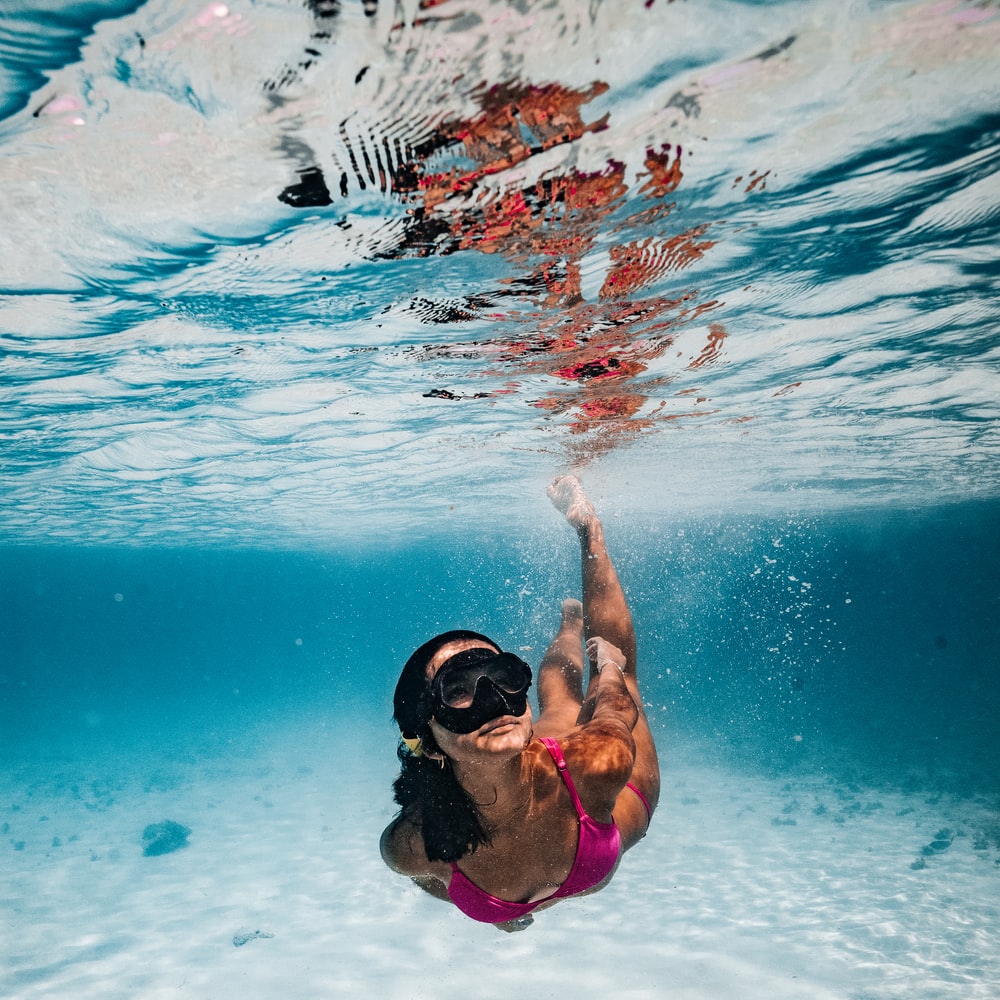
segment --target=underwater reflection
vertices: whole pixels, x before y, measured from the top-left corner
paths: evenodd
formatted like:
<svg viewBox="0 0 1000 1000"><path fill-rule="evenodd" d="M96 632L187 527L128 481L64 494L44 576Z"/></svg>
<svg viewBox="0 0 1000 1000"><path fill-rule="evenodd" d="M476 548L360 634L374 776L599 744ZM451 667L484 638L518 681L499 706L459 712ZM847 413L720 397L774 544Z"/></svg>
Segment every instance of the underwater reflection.
<svg viewBox="0 0 1000 1000"><path fill-rule="evenodd" d="M401 150L398 140L344 137L351 165L336 185L344 198L350 190L374 188L406 205L405 221L395 244L377 255L388 260L469 253L501 255L511 270L491 291L443 301L414 297L407 309L423 322L435 325L501 318L507 331L503 337L428 346L420 352L420 362L450 356L482 360L485 374L504 380L501 388L469 395L433 386L424 396L457 401L517 393L523 380L543 376L560 381L559 389L528 401L548 416L564 416L573 435L588 434L587 439L571 438L567 446L575 462L584 462L614 447L620 440L686 414L642 412L674 379L674 375L643 376L674 345L676 332L719 305L692 287L658 295L654 286L701 259L715 244L706 225L671 227L672 198L683 180L683 149L670 141L647 147L641 164L630 165L609 157L603 169L583 172L565 155L558 164L546 158L531 181L531 161L608 128L608 113L586 120L586 106L610 88L600 80L581 90L556 82L535 84L512 80L473 88L474 114L443 119L415 146ZM300 182L280 195L287 203L309 205L308 190L319 190L324 204L329 191L318 167L301 173ZM678 369L706 367L718 359L727 333L718 322L710 327L705 346ZM584 269L599 258L604 268L603 281L589 300L584 290Z"/></svg>

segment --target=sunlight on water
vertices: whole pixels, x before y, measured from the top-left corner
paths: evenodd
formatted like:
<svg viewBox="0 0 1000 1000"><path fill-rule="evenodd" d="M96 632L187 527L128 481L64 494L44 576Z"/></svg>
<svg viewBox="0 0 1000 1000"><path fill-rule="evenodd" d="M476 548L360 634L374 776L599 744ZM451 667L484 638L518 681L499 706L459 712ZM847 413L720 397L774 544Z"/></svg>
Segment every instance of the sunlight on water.
<svg viewBox="0 0 1000 1000"><path fill-rule="evenodd" d="M436 530L444 514L467 526L500 501L511 518L536 519L539 484L563 466L583 467L596 487L630 481L629 511L812 509L888 502L910 505L997 494L997 284L1000 16L990 3L623 3L512 6L486 3L108 2L43 18L25 3L0 38L7 115L0 125L0 290L4 454L0 524L15 538L272 542Z"/></svg>

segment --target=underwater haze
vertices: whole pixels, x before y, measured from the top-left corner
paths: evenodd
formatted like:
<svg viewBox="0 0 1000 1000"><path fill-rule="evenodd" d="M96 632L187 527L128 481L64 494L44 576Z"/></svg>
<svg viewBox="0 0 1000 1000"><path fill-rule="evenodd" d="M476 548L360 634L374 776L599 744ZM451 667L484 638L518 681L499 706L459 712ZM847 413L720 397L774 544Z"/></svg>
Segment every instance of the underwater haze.
<svg viewBox="0 0 1000 1000"><path fill-rule="evenodd" d="M0 995L23 998L567 997L669 997L675 1000L994 1000L1000 988L1000 12L994 0L734 2L727 0L397 0L0 0ZM403 661L428 635L459 626L486 632L536 665L580 579L575 537L544 497L547 482L576 471L598 507L636 622L643 696L660 752L664 793L649 832L602 893L562 902L517 936L475 923L386 869L377 852L397 765L390 696Z"/></svg>

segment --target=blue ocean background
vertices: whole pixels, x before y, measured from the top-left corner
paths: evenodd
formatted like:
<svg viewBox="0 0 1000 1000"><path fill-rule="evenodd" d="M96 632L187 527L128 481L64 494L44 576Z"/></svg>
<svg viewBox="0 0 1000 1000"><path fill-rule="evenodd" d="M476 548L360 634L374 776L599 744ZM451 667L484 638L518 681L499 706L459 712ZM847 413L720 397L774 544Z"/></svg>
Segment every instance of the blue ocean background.
<svg viewBox="0 0 1000 1000"><path fill-rule="evenodd" d="M506 995L841 1000L991 1000L999 994L1000 776L1000 354L1000 9L992 0L581 2L274 0L0 0L0 995L15 997L265 997ZM648 835L601 894L560 904L515 939L474 924L387 871L377 853L397 764L391 693L409 651L444 628L474 627L537 663L580 576L575 538L544 497L547 482L567 470L579 474L600 513L637 625L643 695L661 754L665 796ZM169 819L191 831L186 847L144 858L143 828Z"/></svg>
<svg viewBox="0 0 1000 1000"><path fill-rule="evenodd" d="M794 773L803 768L900 788L995 796L1000 769L997 664L998 546L995 505L978 504L800 519L767 518L612 526L609 531L639 629L646 699L666 746L692 741L730 765ZM392 756L391 692L402 663L419 637L465 623L488 630L511 648L529 646L536 660L553 632L560 600L577 592L573 547L554 518L534 542L503 536L346 553L242 550L12 547L3 552L3 730L9 760L88 746L108 754L138 744L194 744L279 720L321 713L334 726L370 728L371 752Z"/></svg>

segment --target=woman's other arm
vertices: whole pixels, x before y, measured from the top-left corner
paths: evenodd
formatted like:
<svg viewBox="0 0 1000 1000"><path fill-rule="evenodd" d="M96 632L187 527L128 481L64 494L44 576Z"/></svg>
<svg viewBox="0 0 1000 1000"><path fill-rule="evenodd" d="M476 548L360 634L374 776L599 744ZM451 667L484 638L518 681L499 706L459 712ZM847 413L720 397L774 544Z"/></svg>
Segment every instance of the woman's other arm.
<svg viewBox="0 0 1000 1000"><path fill-rule="evenodd" d="M627 686L623 670L625 658L620 649L602 638L594 637L587 641L587 653L599 669L591 717L568 742L570 771L580 776L576 780L586 807L596 820L609 817L618 794L629 780L635 763L636 749L633 731L639 717L639 711ZM574 768L573 757L581 761Z"/></svg>
<svg viewBox="0 0 1000 1000"><path fill-rule="evenodd" d="M401 816L395 819L384 831L380 840L380 852L383 860L390 869L400 874L407 875L417 886L436 898L449 902L447 887L436 874L432 874L429 869L437 866L428 861L423 850L419 829L410 821Z"/></svg>

